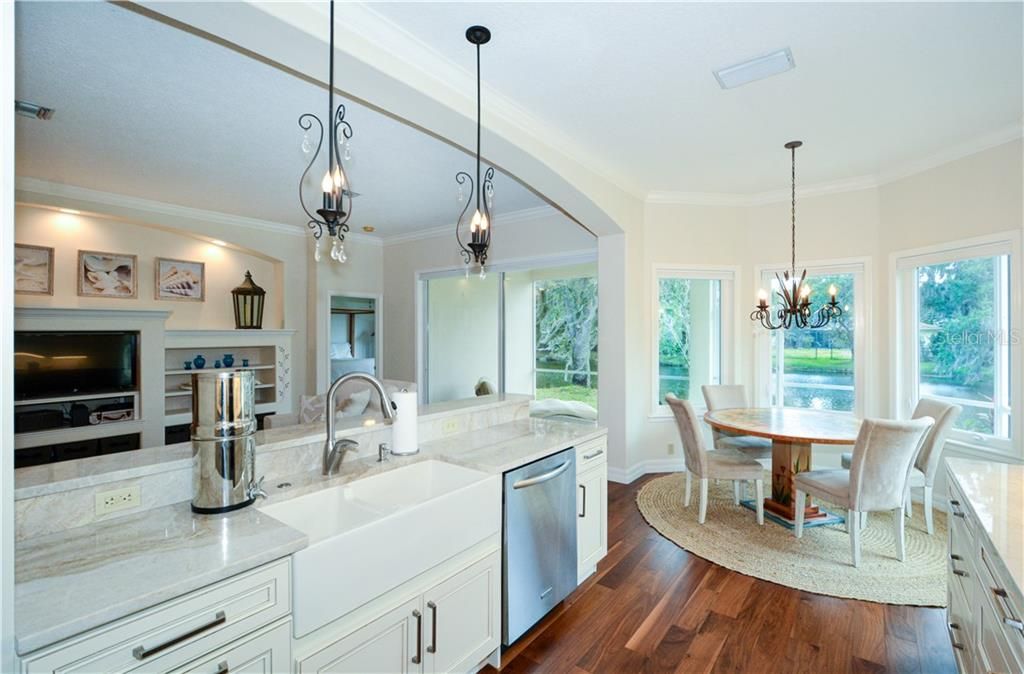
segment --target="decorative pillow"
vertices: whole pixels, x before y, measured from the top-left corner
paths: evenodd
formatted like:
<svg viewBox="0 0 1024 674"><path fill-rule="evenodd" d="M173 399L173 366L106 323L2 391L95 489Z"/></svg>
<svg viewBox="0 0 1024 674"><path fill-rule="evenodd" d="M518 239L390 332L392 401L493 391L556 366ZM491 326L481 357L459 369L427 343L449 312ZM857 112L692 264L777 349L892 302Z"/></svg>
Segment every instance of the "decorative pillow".
<svg viewBox="0 0 1024 674"><path fill-rule="evenodd" d="M350 343L346 342L340 344L332 343L330 357L332 360L343 359L352 359L353 357L352 351Z"/></svg>
<svg viewBox="0 0 1024 674"><path fill-rule="evenodd" d="M371 389L363 389L365 390L352 394L339 408L339 416L346 417L360 416L364 414L369 403L371 394Z"/></svg>

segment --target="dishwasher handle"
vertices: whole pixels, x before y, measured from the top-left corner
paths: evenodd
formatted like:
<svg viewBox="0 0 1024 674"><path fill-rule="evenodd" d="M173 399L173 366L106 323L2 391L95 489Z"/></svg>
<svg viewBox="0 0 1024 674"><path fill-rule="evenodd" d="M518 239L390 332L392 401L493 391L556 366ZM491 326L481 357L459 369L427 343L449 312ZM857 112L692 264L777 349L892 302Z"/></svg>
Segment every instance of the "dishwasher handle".
<svg viewBox="0 0 1024 674"><path fill-rule="evenodd" d="M528 487L548 481L560 475L571 465L572 461L566 461L555 469L537 476L517 481L511 485L513 489L519 489Z"/></svg>

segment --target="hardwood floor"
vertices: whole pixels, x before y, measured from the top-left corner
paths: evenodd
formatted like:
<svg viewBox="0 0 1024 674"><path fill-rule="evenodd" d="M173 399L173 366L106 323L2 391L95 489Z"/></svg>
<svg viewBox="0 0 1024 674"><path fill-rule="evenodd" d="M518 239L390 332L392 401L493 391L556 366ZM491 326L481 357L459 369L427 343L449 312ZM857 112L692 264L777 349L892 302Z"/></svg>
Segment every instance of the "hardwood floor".
<svg viewBox="0 0 1024 674"><path fill-rule="evenodd" d="M886 605L828 597L800 591L732 572L685 552L646 525L635 504L636 492L651 476L628 485L609 484L609 551L595 574L505 654L503 673L552 672L590 673L671 672L689 673L712 672L842 674L879 673L956 674L956 668L946 631L944 610Z"/></svg>

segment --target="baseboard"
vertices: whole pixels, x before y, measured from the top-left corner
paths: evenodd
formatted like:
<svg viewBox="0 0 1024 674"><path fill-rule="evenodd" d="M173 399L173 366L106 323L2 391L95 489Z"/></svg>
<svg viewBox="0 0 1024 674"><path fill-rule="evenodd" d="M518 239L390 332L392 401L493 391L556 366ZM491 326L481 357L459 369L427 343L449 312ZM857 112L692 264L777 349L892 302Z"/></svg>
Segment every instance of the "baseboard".
<svg viewBox="0 0 1024 674"><path fill-rule="evenodd" d="M633 465L626 469L608 466L608 479L613 482L624 484L628 484L649 473L658 473L679 472L685 470L683 459L668 459L646 460Z"/></svg>

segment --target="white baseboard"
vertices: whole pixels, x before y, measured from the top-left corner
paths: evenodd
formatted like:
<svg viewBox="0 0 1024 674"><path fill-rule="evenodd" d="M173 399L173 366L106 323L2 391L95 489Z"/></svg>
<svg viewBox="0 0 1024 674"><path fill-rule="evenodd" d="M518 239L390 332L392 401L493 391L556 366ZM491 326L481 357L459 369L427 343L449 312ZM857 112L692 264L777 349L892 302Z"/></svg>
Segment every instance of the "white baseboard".
<svg viewBox="0 0 1024 674"><path fill-rule="evenodd" d="M624 469L611 466L608 467L608 479L613 482L624 484L628 484L649 473L656 473L679 472L685 470L685 465L681 457L680 459L655 459L643 461Z"/></svg>

